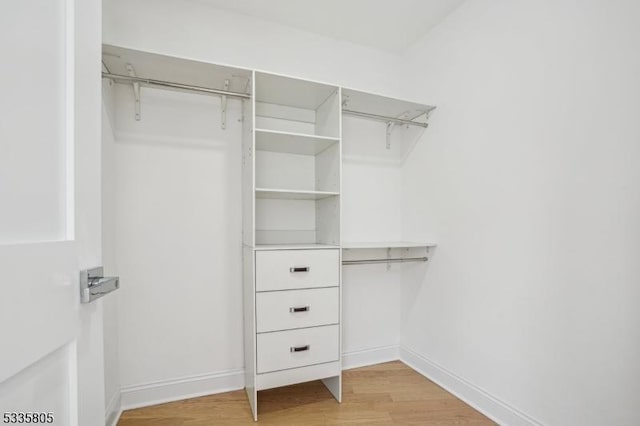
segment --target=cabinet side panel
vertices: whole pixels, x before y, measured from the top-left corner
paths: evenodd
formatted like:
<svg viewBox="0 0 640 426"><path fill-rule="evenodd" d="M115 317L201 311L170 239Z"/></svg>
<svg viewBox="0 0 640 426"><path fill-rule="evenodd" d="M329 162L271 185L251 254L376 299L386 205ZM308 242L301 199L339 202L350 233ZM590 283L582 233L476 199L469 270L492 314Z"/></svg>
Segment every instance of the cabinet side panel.
<svg viewBox="0 0 640 426"><path fill-rule="evenodd" d="M319 135L334 137L340 137L340 101L339 90L337 87L334 93L330 96L317 108L316 113L315 133Z"/></svg>
<svg viewBox="0 0 640 426"><path fill-rule="evenodd" d="M243 214L243 244L250 246L254 246L254 242L255 192L254 166L255 162L254 127L254 98L243 101L243 116L242 139L242 192Z"/></svg>
<svg viewBox="0 0 640 426"><path fill-rule="evenodd" d="M255 383L256 359L256 336L255 307L255 261L253 248L245 246L243 249L243 299L244 321L244 349L245 371L245 388L254 417L257 421L257 392Z"/></svg>
<svg viewBox="0 0 640 426"><path fill-rule="evenodd" d="M316 203L316 233L317 243L322 244L340 245L340 238L340 196L335 196L319 200Z"/></svg>
<svg viewBox="0 0 640 426"><path fill-rule="evenodd" d="M320 191L339 192L340 190L340 144L335 144L330 146L322 152L315 156L315 189Z"/></svg>

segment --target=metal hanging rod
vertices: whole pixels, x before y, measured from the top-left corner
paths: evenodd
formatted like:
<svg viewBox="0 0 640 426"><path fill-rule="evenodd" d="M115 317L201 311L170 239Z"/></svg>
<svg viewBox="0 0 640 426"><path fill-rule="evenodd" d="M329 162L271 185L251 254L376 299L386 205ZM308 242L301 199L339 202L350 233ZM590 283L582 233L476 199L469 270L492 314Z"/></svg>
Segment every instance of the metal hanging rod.
<svg viewBox="0 0 640 426"><path fill-rule="evenodd" d="M213 95L227 96L242 99L250 99L251 95L247 93L236 92L209 88L172 82L144 78L133 76L129 76L104 72L102 72L102 77L112 79L116 81L121 81L133 83L139 83L152 86L166 87L170 88L203 93Z"/></svg>
<svg viewBox="0 0 640 426"><path fill-rule="evenodd" d="M374 264L396 263L415 262L424 262L428 261L428 257L412 257L408 258L396 258L374 259L352 260L343 260L341 265Z"/></svg>
<svg viewBox="0 0 640 426"><path fill-rule="evenodd" d="M393 117L389 117L370 113L355 111L354 110L342 109L343 114L361 117L367 118L388 123L393 123L411 125L426 128L428 127L428 123L426 123L409 120Z"/></svg>

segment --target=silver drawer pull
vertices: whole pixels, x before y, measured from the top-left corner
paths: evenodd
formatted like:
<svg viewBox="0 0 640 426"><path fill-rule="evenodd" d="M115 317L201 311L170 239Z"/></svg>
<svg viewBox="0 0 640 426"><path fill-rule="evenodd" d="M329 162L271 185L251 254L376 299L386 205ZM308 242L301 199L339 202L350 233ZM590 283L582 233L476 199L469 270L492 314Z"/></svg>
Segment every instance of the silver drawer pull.
<svg viewBox="0 0 640 426"><path fill-rule="evenodd" d="M310 345L306 345L304 346L294 347L290 347L290 352L299 352L306 351L310 350Z"/></svg>
<svg viewBox="0 0 640 426"><path fill-rule="evenodd" d="M310 308L309 306L305 306L303 307L290 307L289 311L291 312L289 313L307 312L311 309Z"/></svg>
<svg viewBox="0 0 640 426"><path fill-rule="evenodd" d="M300 272L308 272L310 271L310 267L308 266L304 266L306 267L290 267L289 269L291 273Z"/></svg>

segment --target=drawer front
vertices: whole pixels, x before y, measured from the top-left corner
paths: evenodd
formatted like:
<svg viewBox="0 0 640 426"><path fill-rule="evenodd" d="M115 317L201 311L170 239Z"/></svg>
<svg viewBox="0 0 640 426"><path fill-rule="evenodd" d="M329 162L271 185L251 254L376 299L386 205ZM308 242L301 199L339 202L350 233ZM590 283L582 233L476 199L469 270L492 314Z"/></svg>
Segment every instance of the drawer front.
<svg viewBox="0 0 640 426"><path fill-rule="evenodd" d="M339 287L324 288L275 292L264 292L256 294L257 333L324 325L335 324L339 323Z"/></svg>
<svg viewBox="0 0 640 426"><path fill-rule="evenodd" d="M320 250L286 250L260 251L256 252L256 291L265 291L339 286L339 249L322 249Z"/></svg>
<svg viewBox="0 0 640 426"><path fill-rule="evenodd" d="M264 373L339 360L339 325L326 326L259 334L257 336L257 373Z"/></svg>

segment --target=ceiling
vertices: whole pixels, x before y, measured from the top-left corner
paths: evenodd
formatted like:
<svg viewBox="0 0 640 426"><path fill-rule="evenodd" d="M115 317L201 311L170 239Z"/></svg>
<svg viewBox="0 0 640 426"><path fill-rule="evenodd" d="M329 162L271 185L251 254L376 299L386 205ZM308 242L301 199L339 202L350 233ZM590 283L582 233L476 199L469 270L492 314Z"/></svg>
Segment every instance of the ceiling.
<svg viewBox="0 0 640 426"><path fill-rule="evenodd" d="M465 0L203 0L209 4L220 9L278 23L324 36L394 53L400 53L441 21Z"/></svg>

